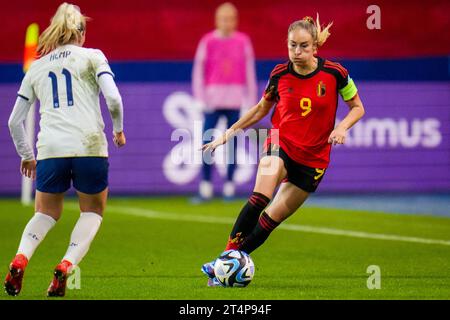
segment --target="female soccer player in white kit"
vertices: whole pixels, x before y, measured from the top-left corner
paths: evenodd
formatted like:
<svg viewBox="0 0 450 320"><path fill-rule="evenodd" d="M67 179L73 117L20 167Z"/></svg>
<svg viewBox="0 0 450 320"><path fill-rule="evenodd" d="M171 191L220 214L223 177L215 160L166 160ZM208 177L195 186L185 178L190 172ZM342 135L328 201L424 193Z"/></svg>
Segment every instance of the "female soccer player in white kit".
<svg viewBox="0 0 450 320"><path fill-rule="evenodd" d="M61 262L56 266L53 279L48 289L48 296L64 296L67 277L74 265L78 265L87 252L100 226L107 199L108 187L108 149L99 102L99 92L103 92L113 123L113 142L119 147L124 145L126 141L123 131L123 113L122 100L113 78L113 74L104 55L100 50L83 48L86 31L86 17L82 15L78 7L64 2L57 10L51 21L50 26L44 31L39 40L38 51L40 58L33 63L23 79L16 102L8 123L13 140L21 160L21 174L36 179L35 214L25 227L17 253L10 265L5 282L5 290L10 295L18 295L21 289L25 269L35 250L62 214L64 193L71 187L71 181L78 194L81 214L72 232L69 247ZM40 101L40 131L38 135L36 161L32 147L27 144L23 124L30 107L36 98Z"/></svg>

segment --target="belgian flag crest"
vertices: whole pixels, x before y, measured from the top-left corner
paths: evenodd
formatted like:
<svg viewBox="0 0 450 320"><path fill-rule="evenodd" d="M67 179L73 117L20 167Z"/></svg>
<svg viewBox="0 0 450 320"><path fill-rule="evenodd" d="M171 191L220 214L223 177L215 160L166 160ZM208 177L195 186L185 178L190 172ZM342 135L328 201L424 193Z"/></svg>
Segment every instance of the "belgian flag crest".
<svg viewBox="0 0 450 320"><path fill-rule="evenodd" d="M317 86L317 96L320 97L324 96L326 93L326 88L325 84L321 81L320 80Z"/></svg>

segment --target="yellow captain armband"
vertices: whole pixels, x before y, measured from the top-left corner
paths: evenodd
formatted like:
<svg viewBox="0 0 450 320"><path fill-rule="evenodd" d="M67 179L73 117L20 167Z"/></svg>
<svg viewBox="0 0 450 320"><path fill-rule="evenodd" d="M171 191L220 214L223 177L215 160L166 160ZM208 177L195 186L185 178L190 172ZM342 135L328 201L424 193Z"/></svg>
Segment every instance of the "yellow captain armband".
<svg viewBox="0 0 450 320"><path fill-rule="evenodd" d="M349 77L347 78L349 79L347 85L343 88L339 90L339 92L345 102L353 98L356 94L358 90L353 80Z"/></svg>

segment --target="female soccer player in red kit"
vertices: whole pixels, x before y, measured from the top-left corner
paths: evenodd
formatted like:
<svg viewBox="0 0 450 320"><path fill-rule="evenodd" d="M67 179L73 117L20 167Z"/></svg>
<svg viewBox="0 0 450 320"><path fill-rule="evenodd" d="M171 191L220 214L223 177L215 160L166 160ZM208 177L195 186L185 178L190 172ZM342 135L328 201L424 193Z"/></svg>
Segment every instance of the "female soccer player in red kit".
<svg viewBox="0 0 450 320"><path fill-rule="evenodd" d="M247 128L261 120L275 106L271 119L273 127L265 144L265 152L259 163L255 186L252 194L236 220L227 243L226 250L235 249L241 250L249 254L263 244L273 230L300 207L311 192L315 192L329 164L331 145L345 143L346 132L364 115L364 109L356 88L346 69L339 64L316 56L318 48L322 46L330 34L331 23L322 30L318 15L316 23L311 17L306 17L291 24L288 30L288 45L289 61L274 68L263 96L259 103L253 107L222 136L203 146L203 150L212 152L220 145L224 144L240 130ZM338 101L338 92L350 109L346 117L335 127L335 119ZM220 285L214 274L214 261L203 265L202 270L208 277L208 285ZM280 186L274 198L273 193Z"/></svg>

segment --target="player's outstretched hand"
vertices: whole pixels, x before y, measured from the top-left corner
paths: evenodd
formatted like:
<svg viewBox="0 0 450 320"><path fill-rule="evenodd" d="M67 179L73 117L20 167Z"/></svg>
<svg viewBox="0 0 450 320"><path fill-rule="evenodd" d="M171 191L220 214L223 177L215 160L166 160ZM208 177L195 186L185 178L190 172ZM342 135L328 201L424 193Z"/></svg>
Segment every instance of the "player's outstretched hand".
<svg viewBox="0 0 450 320"><path fill-rule="evenodd" d="M113 141L116 146L117 147L119 148L125 145L126 144L126 140L124 132L123 131L121 132L117 132L119 133L114 132L113 135Z"/></svg>
<svg viewBox="0 0 450 320"><path fill-rule="evenodd" d="M225 143L225 139L222 137L220 137L211 142L203 145L201 149L204 152L211 151L209 152L213 153L217 147Z"/></svg>
<svg viewBox="0 0 450 320"><path fill-rule="evenodd" d="M328 139L328 143L330 143L334 145L339 144L344 144L345 142L346 134L346 130L341 128L337 127L331 133Z"/></svg>
<svg viewBox="0 0 450 320"><path fill-rule="evenodd" d="M35 179L36 173L36 160L32 159L34 160L22 160L20 170L22 175L32 179Z"/></svg>

